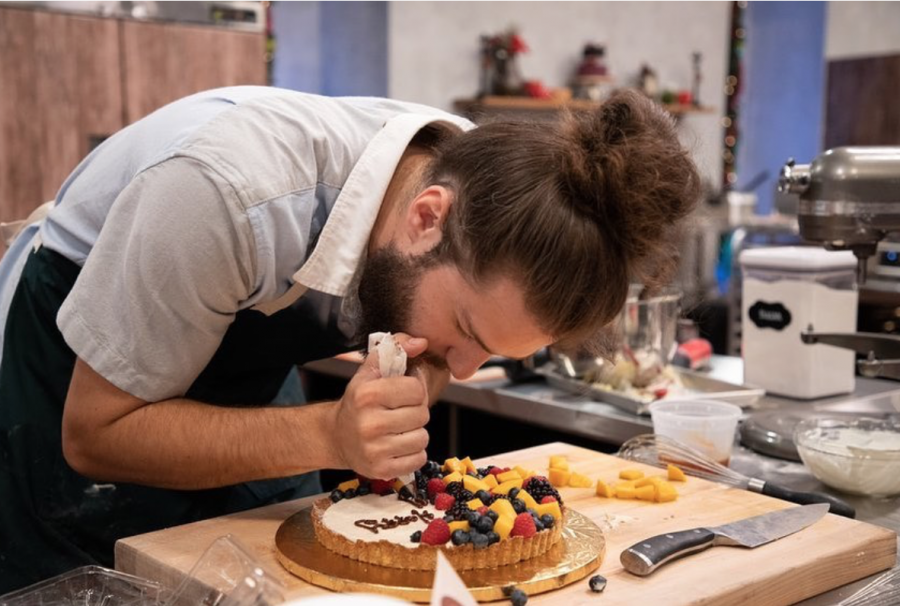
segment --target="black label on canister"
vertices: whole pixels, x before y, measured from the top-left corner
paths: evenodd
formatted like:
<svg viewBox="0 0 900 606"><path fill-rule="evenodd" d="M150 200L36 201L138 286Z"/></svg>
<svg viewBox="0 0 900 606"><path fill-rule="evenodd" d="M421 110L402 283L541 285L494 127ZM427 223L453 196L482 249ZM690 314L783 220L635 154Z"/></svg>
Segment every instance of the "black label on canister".
<svg viewBox="0 0 900 606"><path fill-rule="evenodd" d="M758 327L762 329L769 328L780 331L790 324L792 319L790 311L781 303L770 303L762 301L757 301L749 308L749 316L752 322Z"/></svg>

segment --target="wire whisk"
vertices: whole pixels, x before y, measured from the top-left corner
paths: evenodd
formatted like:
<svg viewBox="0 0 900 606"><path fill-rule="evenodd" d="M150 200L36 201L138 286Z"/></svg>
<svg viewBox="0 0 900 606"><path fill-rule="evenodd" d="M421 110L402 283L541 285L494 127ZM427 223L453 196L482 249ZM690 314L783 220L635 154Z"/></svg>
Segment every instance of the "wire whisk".
<svg viewBox="0 0 900 606"><path fill-rule="evenodd" d="M690 475L800 504L828 503L830 513L852 518L856 517L854 508L842 500L827 494L797 491L757 478L751 478L720 464L694 449L672 438L657 434L643 434L634 437L625 442L617 453L618 457L655 466L664 467L668 464L676 465Z"/></svg>

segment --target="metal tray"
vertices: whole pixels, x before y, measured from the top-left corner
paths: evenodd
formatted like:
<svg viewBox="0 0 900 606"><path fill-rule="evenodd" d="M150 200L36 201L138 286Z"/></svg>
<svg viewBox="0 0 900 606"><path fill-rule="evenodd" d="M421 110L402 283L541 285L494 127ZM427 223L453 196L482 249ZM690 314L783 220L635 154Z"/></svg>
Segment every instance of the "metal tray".
<svg viewBox="0 0 900 606"><path fill-rule="evenodd" d="M763 389L739 385L719 380L694 371L673 367L682 382L685 391L669 399L711 399L725 401L744 408L751 406L766 393ZM544 377L551 386L578 395L586 395L597 401L604 402L637 415L649 415L648 405L653 402L645 402L623 393L603 389L586 382L561 375L556 370L552 362L534 370L536 373Z"/></svg>

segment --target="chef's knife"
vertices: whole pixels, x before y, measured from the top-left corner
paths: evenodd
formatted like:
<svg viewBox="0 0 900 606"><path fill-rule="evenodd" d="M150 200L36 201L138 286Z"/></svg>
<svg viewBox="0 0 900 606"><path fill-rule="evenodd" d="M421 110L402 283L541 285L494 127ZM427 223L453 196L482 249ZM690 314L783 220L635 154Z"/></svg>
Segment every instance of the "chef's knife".
<svg viewBox="0 0 900 606"><path fill-rule="evenodd" d="M703 527L663 534L639 542L623 551L619 560L627 571L640 576L648 575L664 564L677 558L700 551L712 546L736 546L754 548L787 536L805 528L822 518L828 512L829 504L822 503L788 508L716 527Z"/></svg>

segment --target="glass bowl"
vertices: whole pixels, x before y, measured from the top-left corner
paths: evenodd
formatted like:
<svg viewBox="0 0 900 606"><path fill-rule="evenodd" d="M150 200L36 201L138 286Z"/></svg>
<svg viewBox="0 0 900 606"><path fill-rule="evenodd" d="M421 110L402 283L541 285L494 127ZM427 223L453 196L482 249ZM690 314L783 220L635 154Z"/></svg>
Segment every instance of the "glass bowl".
<svg viewBox="0 0 900 606"><path fill-rule="evenodd" d="M803 462L817 479L829 486L846 493L878 497L886 497L900 494L900 425L897 421L871 418L845 419L821 417L804 420L796 425L793 435L797 450Z"/></svg>

